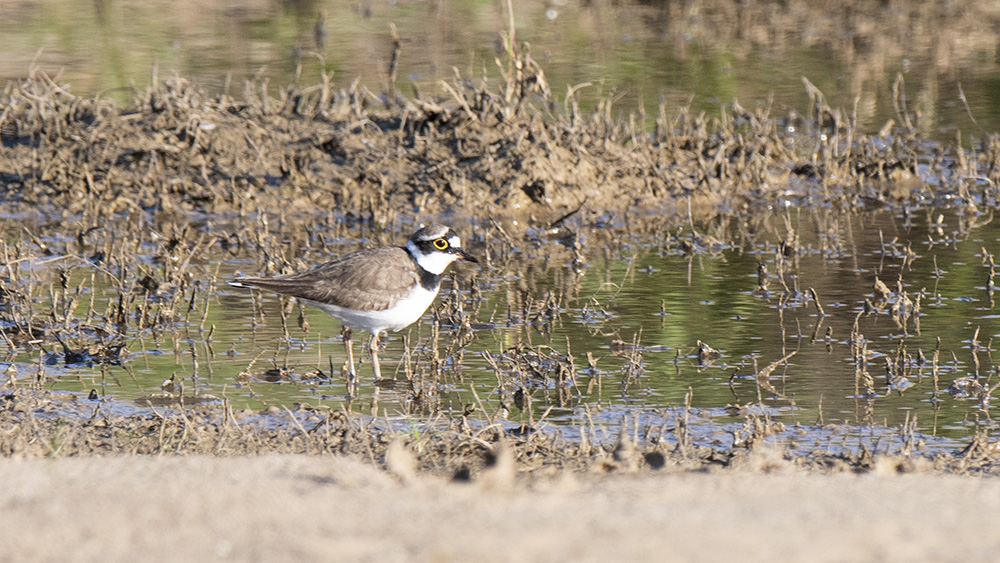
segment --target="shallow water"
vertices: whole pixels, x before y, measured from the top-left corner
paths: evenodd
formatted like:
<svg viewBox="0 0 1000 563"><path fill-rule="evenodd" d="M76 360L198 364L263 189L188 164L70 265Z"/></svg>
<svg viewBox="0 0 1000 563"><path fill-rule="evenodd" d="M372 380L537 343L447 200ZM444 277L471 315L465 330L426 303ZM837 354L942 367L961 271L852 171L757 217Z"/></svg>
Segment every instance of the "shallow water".
<svg viewBox="0 0 1000 563"><path fill-rule="evenodd" d="M968 216L946 212L844 214L839 212L784 210L771 213L741 247L716 245L712 252L689 255L682 250L691 233L625 238L608 245L599 229L577 223L585 261L576 261L559 238L539 231L507 261L455 267L433 311L403 332L391 335L381 355L384 374L397 377L395 384L375 387L364 351L364 334L355 335L360 379L353 395L341 370L344 354L337 321L316 310L288 304L283 324L279 298L209 283L257 266L219 254L203 256L197 291L180 299L179 321L130 335L123 365L67 364L62 349L22 351L13 357L21 386L40 378L45 387L136 405L169 408L180 395L243 409L311 407L352 410L406 422L405 414L439 415L537 426L539 422L575 438L587 426L591 433L614 435L623 420L672 439L687 401L693 409L692 433L706 440L730 440L750 414L786 424L774 439L799 447L861 437L885 444L915 431L932 447L957 447L981 427L993 428L988 400L953 396L947 390L955 379L973 377L987 387L998 382L992 351L998 317L987 290L990 268L983 255L1000 249L1000 228L983 217L972 227ZM920 304L919 313L898 324L887 309L865 313L878 299L873 290L876 277ZM69 286L94 284L94 311L104 311L119 298L104 274L83 264L72 269ZM855 323L867 347L867 363L859 365L851 343ZM38 261L34 269L41 279L65 262L56 257ZM62 336L70 348L95 343L68 329ZM798 237L797 251L779 251L790 227ZM484 240L472 235L465 246L485 258ZM717 357L698 356L700 341L718 351ZM758 264L767 266L766 289L761 288ZM755 376L793 352L763 377ZM304 312L308 330L301 329L300 312ZM74 313L85 318L87 302ZM160 389L172 377L172 391ZM522 274L508 274L514 264Z"/></svg>

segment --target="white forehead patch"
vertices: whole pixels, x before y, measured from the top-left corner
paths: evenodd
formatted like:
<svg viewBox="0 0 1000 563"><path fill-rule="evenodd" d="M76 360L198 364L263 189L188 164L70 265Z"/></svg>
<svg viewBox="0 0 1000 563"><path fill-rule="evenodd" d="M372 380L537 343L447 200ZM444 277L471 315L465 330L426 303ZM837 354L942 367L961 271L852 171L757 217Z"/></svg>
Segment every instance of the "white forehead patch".
<svg viewBox="0 0 1000 563"><path fill-rule="evenodd" d="M429 225L420 229L417 234L421 240L432 240L443 236L449 231L449 227L442 225Z"/></svg>

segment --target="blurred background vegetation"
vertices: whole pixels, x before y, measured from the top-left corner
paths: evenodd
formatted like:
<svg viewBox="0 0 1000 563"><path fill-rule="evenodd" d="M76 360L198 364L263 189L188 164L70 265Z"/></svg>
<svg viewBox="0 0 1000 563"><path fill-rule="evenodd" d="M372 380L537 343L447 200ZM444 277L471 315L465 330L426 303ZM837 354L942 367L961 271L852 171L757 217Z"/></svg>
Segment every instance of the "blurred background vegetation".
<svg viewBox="0 0 1000 563"><path fill-rule="evenodd" d="M1000 117L1000 74L997 63L1000 7L996 2L847 1L834 3L818 0L752 1L720 0L518 0L513 6L517 42L527 43L560 100L569 87L587 84L576 97L589 108L610 96L613 112L654 111L662 99L671 107L690 106L713 114L736 98L744 107L771 106L780 114L803 110L808 102L803 76L824 92L830 105L856 113L859 131L876 132L897 115L899 99L920 115L919 130L929 138L953 140L958 132L975 137L997 130ZM465 78L498 77L495 58L501 55L508 21L504 0L337 0L109 1L27 0L0 3L0 36L4 37L0 82L23 78L33 66L59 77L77 94L99 94L128 102L133 88L144 89L154 78L177 73L211 93L241 94L246 78L264 78L274 89L297 82L316 84L326 72L340 88L357 79L374 92L385 92L393 49L392 24L400 40L398 83L401 95L442 95L441 80L452 80L456 70ZM906 97L894 97L893 88L901 77Z"/></svg>

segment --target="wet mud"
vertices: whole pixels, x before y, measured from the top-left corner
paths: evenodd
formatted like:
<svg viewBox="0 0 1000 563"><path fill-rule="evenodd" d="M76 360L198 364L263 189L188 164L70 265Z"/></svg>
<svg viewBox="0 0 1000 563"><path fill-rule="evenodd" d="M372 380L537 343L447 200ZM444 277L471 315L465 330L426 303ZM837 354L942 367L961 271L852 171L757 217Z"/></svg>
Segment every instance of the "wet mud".
<svg viewBox="0 0 1000 563"><path fill-rule="evenodd" d="M551 479L566 471L596 476L667 472L734 470L757 472L800 470L828 473L890 473L935 472L984 476L1000 474L1000 449L985 436L978 437L960 451L928 455L906 448L831 448L838 435L830 428L829 441L803 453L775 447L767 438L785 430L784 425L751 416L742 430L729 436L721 432L705 440L696 440L684 424L696 425L697 412L690 411L672 428L652 428L625 420L615 434L598 440L600 433L591 429L592 439L566 438L564 429L509 427L499 423L479 424L460 417L413 418L396 424L356 413L304 407L294 410L272 407L264 412L233 410L227 407L160 408L145 412L118 412L113 402L90 401L74 395L44 391L6 391L0 398L0 455L17 458L123 455L195 455L232 456L274 454L343 455L368 462L406 482L421 472L457 482L501 479L505 484Z"/></svg>
<svg viewBox="0 0 1000 563"><path fill-rule="evenodd" d="M754 244L787 208L806 207L847 214L877 208L906 211L935 207L956 210L971 224L995 207L1000 183L1000 137L987 137L975 145L928 146L904 111L876 137L856 132L850 114L827 105L821 92L807 82L809 106L787 116L732 104L717 118L663 107L657 115L617 116L610 100L594 111L582 111L571 97L551 93L542 68L525 52L517 52L497 84L457 76L441 99L386 97L359 86L335 91L326 83L275 89L248 82L242 96L209 97L182 78L172 77L139 94L125 107L96 97L77 97L42 72L8 85L0 98L0 184L3 190L3 274L0 280L0 318L8 353L38 352L38 366L11 365L0 399L0 454L21 457L127 454L345 454L369 461L405 479L416 470L468 481L499 465L508 475L547 475L564 469L598 473L792 465L824 471L866 471L884 463L899 470L996 474L995 446L984 434L953 454L913 455L905 448L756 456L756 446L777 429L768 419L746 414L745 431L698 446L686 434L686 417L658 433L627 422L607 439L569 439L540 427L443 414L434 400L434 381L407 379L414 395L413 424L425 429L407 431L354 412L282 410L260 413L234 410L225 399L199 406L170 393L149 399L147 412L118 411L108 402L46 391L44 371L53 349L59 362L95 364L108 372L121 364L131 335L182 329L212 338L197 303L220 287L220 266L208 257L225 256L255 273L272 274L301 268L303 253L322 253L331 241L364 237L371 245L392 243L422 220L444 220L474 234L472 244L498 276L520 276L519 248L549 239L560 242L559 258L571 269L597 253L614 252L633 236L657 240L671 251L695 256ZM458 354L473 324L455 299L435 314L455 329L441 345ZM520 304L527 324L552 322L559 307L556 294ZM93 305L93 275L93 270L112 279L117 296L102 309ZM562 379L548 401L566 401L576 370L563 359L554 368ZM538 347L524 347L498 360L527 369L538 364ZM893 308L898 298L888 287L875 308L891 309L906 319L909 309ZM507 388L511 403L525 400L525 389ZM637 353L637 343L620 342L623 353ZM794 257L797 240L780 241Z"/></svg>

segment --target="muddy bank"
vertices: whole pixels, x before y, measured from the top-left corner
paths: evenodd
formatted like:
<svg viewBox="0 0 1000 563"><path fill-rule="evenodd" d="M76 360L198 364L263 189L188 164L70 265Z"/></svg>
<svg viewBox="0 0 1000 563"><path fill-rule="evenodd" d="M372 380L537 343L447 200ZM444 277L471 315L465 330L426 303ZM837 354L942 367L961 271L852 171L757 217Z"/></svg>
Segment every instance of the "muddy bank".
<svg viewBox="0 0 1000 563"><path fill-rule="evenodd" d="M539 232L554 233L561 249L555 264L585 262L587 253L614 253L632 234L654 238L670 251L689 255L753 241L766 215L775 225L785 219L772 210L810 205L845 212L882 205L908 212L933 206L959 208L966 226L993 206L1000 179L1000 140L992 138L973 149L926 144L905 114L876 138L857 133L848 114L825 103L821 92L807 84L813 102L799 113L779 116L733 104L723 116L711 117L663 108L658 116L616 117L609 106L588 114L550 92L542 69L525 53L518 53L500 85L455 79L450 99L386 99L359 86L338 92L323 84L287 87L276 98L250 83L242 98L208 96L178 77L148 89L126 108L98 98L73 96L41 72L4 90L0 118L0 171L7 215L2 311L9 353L37 353L37 365L25 365L18 384L16 367L5 384L2 453L22 457L176 453L228 455L272 453L349 454L390 469L390 445L400 444L413 453L412 465L445 478L471 479L509 454L518 474L565 469L605 473L737 466L771 430L767 421L747 420L748 435L710 449L687 447L680 431L676 443L627 440L602 444L563 441L541 434L512 435L450 413L443 430L408 440L363 418L328 411L309 414L293 428L246 427L227 406L171 414L107 415L99 405L50 407L58 399L45 395L46 346L64 345L60 333L74 337L56 364L82 349L105 376L137 333L172 334L175 355L181 356L179 341L211 343L212 327L204 326L219 286L219 265L204 258L215 252L263 274L302 268L305 249L323 257L337 239L381 243L399 240L396 233L432 216L463 223L497 275L523 276L520 245L535 243ZM964 451L939 456L888 458L900 470L995 474L991 448L984 435ZM867 471L877 465L877 452L860 450L834 455L821 453L784 461L827 471ZM451 350L460 354L472 316L454 301L444 315L454 319ZM558 301L551 293L537 303L522 295L525 310L536 308L542 323L558 314ZM98 275L107 276L113 297L94 306ZM782 255L794 256L796 240L781 241Z"/></svg>
<svg viewBox="0 0 1000 563"><path fill-rule="evenodd" d="M126 108L96 97L77 97L38 71L23 83L9 83L0 99L0 139L5 147L0 170L8 211L44 208L64 218L76 218L84 232L121 217L159 230L174 225L178 215L236 216L241 227L255 227L250 218L262 213L359 219L390 228L417 217L448 216L481 224L500 219L509 231L552 224L572 212L582 212L588 224L641 230L653 215L658 226L736 217L752 222L753 212L776 205L828 205L851 210L860 206L908 204L980 207L994 203L1000 176L1000 141L990 138L975 148L956 146L928 147L913 124L917 117L902 112L875 138L856 132L849 113L827 105L821 92L806 81L811 104L785 116L731 104L722 117L662 106L658 115L617 116L610 101L595 112L581 113L571 95L559 98L550 91L542 68L526 53L519 53L503 83L493 84L458 78L448 85L450 99L400 98L393 102L362 87L334 91L327 83L283 88L274 97L261 85L248 83L242 97L210 97L182 78L172 78L141 93Z"/></svg>
<svg viewBox="0 0 1000 563"><path fill-rule="evenodd" d="M274 454L334 455L352 457L409 482L420 473L458 482L531 483L565 473L596 476L619 474L654 474L725 470L768 472L790 470L823 473L942 473L983 476L1000 475L1000 460L995 442L978 434L966 448L952 452L922 453L914 437L900 447L881 446L881 439L864 446L844 447L842 437L832 434L829 442L806 454L778 444L773 436L785 425L749 415L743 431L730 434L720 431L712 446L694 442L680 422L676 428L661 429L623 424L616 435L602 440L594 427L575 432L585 438L567 439L558 427L544 425L533 427L442 413L396 420L396 424L359 414L306 407L295 411L273 407L264 412L234 411L226 405L181 408L161 408L124 415L114 413L115 403L91 401L69 394L44 391L8 391L0 397L0 456L18 458L111 456L124 455L214 455L223 457Z"/></svg>

